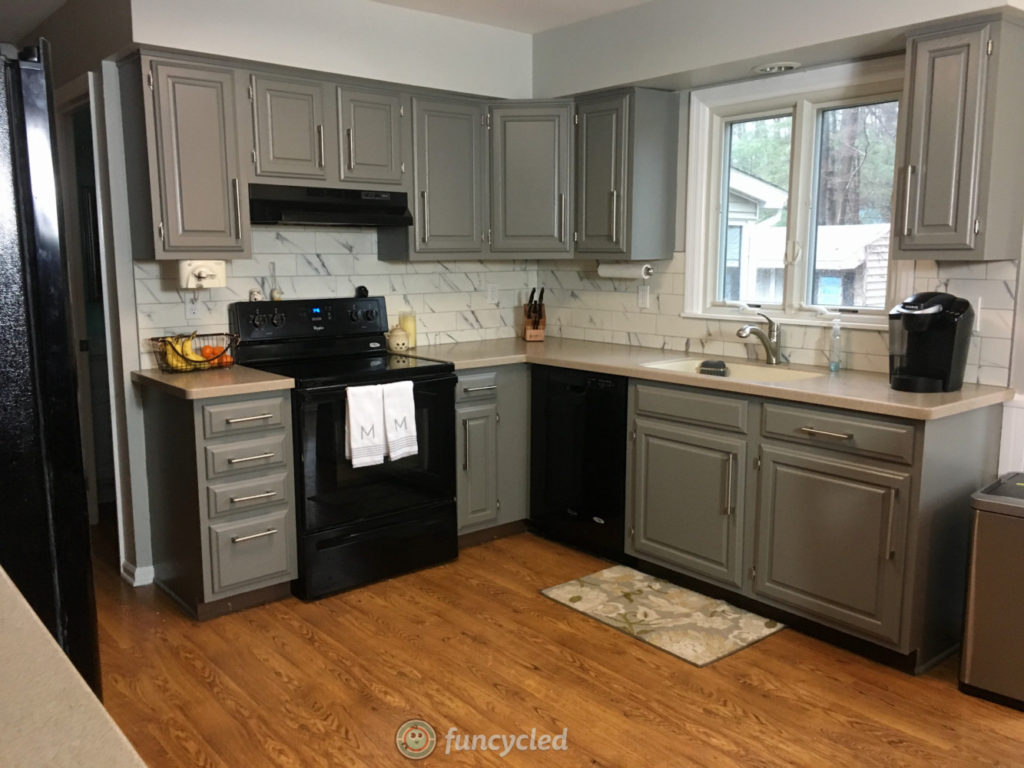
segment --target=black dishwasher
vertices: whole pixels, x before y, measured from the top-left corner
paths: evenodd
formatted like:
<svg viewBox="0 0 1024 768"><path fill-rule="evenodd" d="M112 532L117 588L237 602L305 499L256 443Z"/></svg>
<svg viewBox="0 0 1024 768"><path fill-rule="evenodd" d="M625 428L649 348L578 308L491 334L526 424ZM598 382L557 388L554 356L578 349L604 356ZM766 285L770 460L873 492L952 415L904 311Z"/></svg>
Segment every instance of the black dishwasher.
<svg viewBox="0 0 1024 768"><path fill-rule="evenodd" d="M531 527L542 535L607 558L621 560L624 553L624 540L627 416L627 378L554 367L534 365L532 371L531 422L531 486L530 515Z"/></svg>

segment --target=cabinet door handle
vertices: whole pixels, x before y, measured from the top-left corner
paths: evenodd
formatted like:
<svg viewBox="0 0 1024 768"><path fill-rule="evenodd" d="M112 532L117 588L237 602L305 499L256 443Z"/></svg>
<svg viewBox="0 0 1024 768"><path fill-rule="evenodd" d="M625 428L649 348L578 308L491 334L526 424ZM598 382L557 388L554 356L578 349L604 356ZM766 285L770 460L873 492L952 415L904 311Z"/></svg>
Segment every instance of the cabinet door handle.
<svg viewBox="0 0 1024 768"><path fill-rule="evenodd" d="M558 198L558 238L559 242L564 243L566 226L565 219L565 193L559 193Z"/></svg>
<svg viewBox="0 0 1024 768"><path fill-rule="evenodd" d="M261 499L270 498L276 496L278 492L276 491L269 491L265 492L241 497L230 497L230 503L239 503Z"/></svg>
<svg viewBox="0 0 1024 768"><path fill-rule="evenodd" d="M264 413L258 415L243 417L228 418L224 420L229 424L234 424L274 418L272 413Z"/></svg>
<svg viewBox="0 0 1024 768"><path fill-rule="evenodd" d="M318 162L317 164L319 168L323 168L325 164L324 129L322 124L318 124L316 127L316 131L318 147Z"/></svg>
<svg viewBox="0 0 1024 768"><path fill-rule="evenodd" d="M733 455L729 454L727 458L726 489L726 500L723 514L727 516L732 514L733 506Z"/></svg>
<svg viewBox="0 0 1024 768"><path fill-rule="evenodd" d="M348 155L348 162L347 166L349 170L354 170L354 146L353 133L351 128L346 128L346 135Z"/></svg>
<svg viewBox="0 0 1024 768"><path fill-rule="evenodd" d="M818 429L808 426L799 427L799 431L812 436L826 437L841 440L849 440L853 438L853 434L847 433L841 433Z"/></svg>
<svg viewBox="0 0 1024 768"><path fill-rule="evenodd" d="M260 454L246 457L230 458L226 461L231 465L241 463L263 459L273 458L276 454L272 452Z"/></svg>
<svg viewBox="0 0 1024 768"><path fill-rule="evenodd" d="M908 164L905 169L904 184L903 233L905 237L911 235L910 206L910 202L912 183L912 178L915 171L915 166Z"/></svg>
<svg viewBox="0 0 1024 768"><path fill-rule="evenodd" d="M423 216L422 240L424 243L428 243L430 238L429 225L429 215L428 192L427 190L421 190L421 195Z"/></svg>
<svg viewBox="0 0 1024 768"><path fill-rule="evenodd" d="M244 536L235 536L231 538L231 543L239 543L256 539L276 534L278 530L273 528L261 532Z"/></svg>
<svg viewBox="0 0 1024 768"><path fill-rule="evenodd" d="M483 385L485 386L467 387L463 387L463 392L466 393L496 390L498 385Z"/></svg>
<svg viewBox="0 0 1024 768"><path fill-rule="evenodd" d="M467 419L463 419L462 422L464 438L464 452L463 471L469 471L470 439Z"/></svg>
<svg viewBox="0 0 1024 768"><path fill-rule="evenodd" d="M239 181L238 178L232 178L232 191L235 214L235 219L236 239L241 240L242 238L241 227L241 214L240 191Z"/></svg>
<svg viewBox="0 0 1024 768"><path fill-rule="evenodd" d="M894 488L889 491L888 516L886 542L885 545L886 559L891 560L895 558L896 553L893 547L893 532L895 509L895 501L897 490Z"/></svg>
<svg viewBox="0 0 1024 768"><path fill-rule="evenodd" d="M617 190L613 189L610 191L611 207L611 232L610 236L611 242L615 243L618 241L617 226L618 211L617 198Z"/></svg>

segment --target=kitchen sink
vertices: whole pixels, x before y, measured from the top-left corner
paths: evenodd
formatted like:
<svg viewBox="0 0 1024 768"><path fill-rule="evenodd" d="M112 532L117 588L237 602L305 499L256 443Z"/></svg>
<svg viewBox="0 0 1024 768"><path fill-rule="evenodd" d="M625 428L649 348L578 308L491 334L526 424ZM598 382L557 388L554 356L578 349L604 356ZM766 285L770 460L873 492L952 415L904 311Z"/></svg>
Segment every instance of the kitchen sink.
<svg viewBox="0 0 1024 768"><path fill-rule="evenodd" d="M818 378L824 376L824 372L793 369L781 366L771 366L763 364L732 362L727 362L728 373L727 378L765 383L797 381ZM660 361L643 364L642 367L658 369L691 374L698 374L703 359L679 359L675 360Z"/></svg>

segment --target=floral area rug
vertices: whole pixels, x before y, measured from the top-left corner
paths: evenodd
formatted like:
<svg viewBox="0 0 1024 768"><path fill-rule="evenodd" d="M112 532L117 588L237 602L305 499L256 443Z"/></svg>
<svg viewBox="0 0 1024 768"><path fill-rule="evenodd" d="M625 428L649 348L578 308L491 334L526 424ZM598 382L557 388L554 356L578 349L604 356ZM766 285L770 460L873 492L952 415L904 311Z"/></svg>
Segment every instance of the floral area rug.
<svg viewBox="0 0 1024 768"><path fill-rule="evenodd" d="M643 573L620 564L578 579L541 590L541 594L581 612L601 622L673 654L698 667L703 667L779 631L784 625Z"/></svg>

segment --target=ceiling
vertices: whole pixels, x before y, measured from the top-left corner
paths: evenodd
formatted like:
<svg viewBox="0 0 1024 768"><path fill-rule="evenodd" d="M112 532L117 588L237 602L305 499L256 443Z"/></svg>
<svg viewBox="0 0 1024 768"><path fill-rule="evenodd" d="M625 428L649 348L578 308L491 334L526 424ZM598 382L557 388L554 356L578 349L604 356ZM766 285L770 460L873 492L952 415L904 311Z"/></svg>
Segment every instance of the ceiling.
<svg viewBox="0 0 1024 768"><path fill-rule="evenodd" d="M531 34L643 4L649 0L373 0L376 2L418 10L492 26Z"/></svg>
<svg viewBox="0 0 1024 768"><path fill-rule="evenodd" d="M0 25L0 42L6 42L17 43L43 20L56 11L67 0L0 0L0 17L3 21Z"/></svg>

